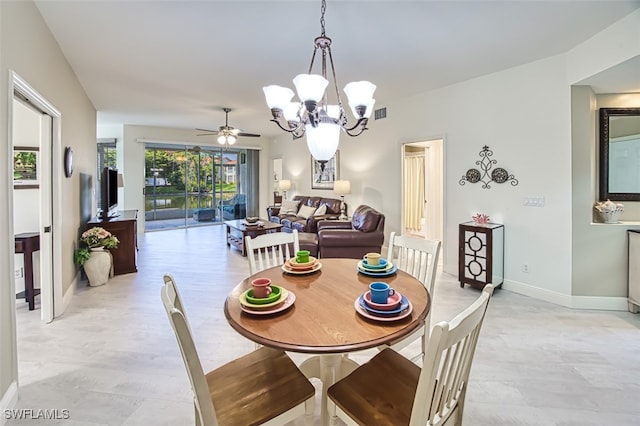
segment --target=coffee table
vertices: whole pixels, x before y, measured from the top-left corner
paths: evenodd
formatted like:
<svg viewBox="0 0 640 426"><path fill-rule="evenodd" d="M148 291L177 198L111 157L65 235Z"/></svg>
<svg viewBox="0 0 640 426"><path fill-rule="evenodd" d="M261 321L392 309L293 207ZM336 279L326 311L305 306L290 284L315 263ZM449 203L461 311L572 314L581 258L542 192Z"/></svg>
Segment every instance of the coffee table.
<svg viewBox="0 0 640 426"><path fill-rule="evenodd" d="M240 250L243 256L247 256L244 242L246 236L254 237L271 232L279 232L283 225L268 221L263 219L259 219L256 225L248 225L244 219L239 219L237 220L225 221L227 237L226 238L227 246L231 247L232 246Z"/></svg>

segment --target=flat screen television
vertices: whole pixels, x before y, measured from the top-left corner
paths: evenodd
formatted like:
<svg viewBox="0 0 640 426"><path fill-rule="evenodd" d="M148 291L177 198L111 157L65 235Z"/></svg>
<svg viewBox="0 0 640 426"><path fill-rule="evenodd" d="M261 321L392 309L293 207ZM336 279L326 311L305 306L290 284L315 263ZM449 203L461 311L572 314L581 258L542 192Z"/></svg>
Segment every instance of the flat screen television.
<svg viewBox="0 0 640 426"><path fill-rule="evenodd" d="M118 202L118 171L109 167L105 167L102 172L101 181L101 196L102 218L106 219L110 217L117 217L116 209Z"/></svg>

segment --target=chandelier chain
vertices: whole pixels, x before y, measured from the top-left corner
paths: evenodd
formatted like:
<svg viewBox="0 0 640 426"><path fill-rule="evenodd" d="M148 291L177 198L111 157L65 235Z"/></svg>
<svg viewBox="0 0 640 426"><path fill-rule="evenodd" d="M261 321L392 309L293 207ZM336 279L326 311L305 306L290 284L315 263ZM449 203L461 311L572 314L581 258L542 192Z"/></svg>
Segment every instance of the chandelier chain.
<svg viewBox="0 0 640 426"><path fill-rule="evenodd" d="M326 0L322 0L321 9L321 17L320 21L321 25L321 36L324 37L325 37L325 20L326 4Z"/></svg>

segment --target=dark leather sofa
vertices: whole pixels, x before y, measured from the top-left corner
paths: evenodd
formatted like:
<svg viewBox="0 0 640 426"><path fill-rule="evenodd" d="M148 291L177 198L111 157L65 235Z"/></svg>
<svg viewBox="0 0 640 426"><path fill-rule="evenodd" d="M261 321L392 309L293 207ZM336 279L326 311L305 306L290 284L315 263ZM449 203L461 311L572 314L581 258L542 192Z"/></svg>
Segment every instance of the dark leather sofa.
<svg viewBox="0 0 640 426"><path fill-rule="evenodd" d="M366 253L373 252L381 253L382 246L384 241L384 233L385 215L368 206L362 204L353 213L351 221L336 221L324 220L318 223L318 240L319 254L321 258L346 258L361 259Z"/></svg>
<svg viewBox="0 0 640 426"><path fill-rule="evenodd" d="M299 201L297 213L281 213L284 204L286 204L286 199L281 206L271 206L267 208L267 213L269 221L283 225L282 232L291 232L295 229L301 233L317 233L317 225L319 221L329 219L337 219L340 214L340 208L341 200L337 199L297 195L290 201ZM301 207L306 206L311 207L316 210L323 205L327 206L324 214L316 216L312 215L307 218L298 216Z"/></svg>

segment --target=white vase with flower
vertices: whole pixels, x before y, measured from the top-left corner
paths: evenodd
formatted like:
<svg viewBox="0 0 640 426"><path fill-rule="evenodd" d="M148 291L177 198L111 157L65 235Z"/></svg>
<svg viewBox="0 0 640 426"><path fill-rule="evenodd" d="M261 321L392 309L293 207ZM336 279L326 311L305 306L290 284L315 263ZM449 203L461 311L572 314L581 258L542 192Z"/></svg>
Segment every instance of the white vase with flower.
<svg viewBox="0 0 640 426"><path fill-rule="evenodd" d="M98 286L106 284L110 276L113 276L113 265L112 256L108 249L115 248L119 245L119 240L108 231L101 227L94 227L82 233L81 241L86 246L75 251L74 258L75 262L83 266L88 279L90 286Z"/></svg>

